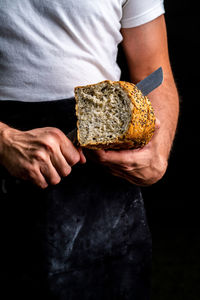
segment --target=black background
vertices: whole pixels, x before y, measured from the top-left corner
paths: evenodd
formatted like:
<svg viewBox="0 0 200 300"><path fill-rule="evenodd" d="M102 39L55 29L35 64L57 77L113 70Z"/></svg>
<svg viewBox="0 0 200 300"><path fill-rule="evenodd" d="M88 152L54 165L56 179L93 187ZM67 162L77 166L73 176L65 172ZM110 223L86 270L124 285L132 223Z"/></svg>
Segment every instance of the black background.
<svg viewBox="0 0 200 300"><path fill-rule="evenodd" d="M200 212L198 204L200 200L199 193L200 180L199 171L199 137L200 107L199 90L200 86L199 79L199 33L200 29L198 25L200 17L199 12L199 5L198 1L175 0L165 0L165 13L168 35L169 51L172 68L180 97L180 116L176 135L169 162L169 167L164 177L159 182L152 186L147 188L143 188L143 192L147 214L153 238L153 281L152 300L172 300L187 299L191 300L200 299L200 286L199 282L200 272L200 229L199 216ZM118 60L122 70L122 79L128 80L128 74L124 56L120 47Z"/></svg>
<svg viewBox="0 0 200 300"><path fill-rule="evenodd" d="M200 272L200 237L199 232L200 228L198 203L200 199L198 191L200 183L199 168L199 138L200 102L198 90L200 86L199 82L199 33L198 20L200 17L198 10L198 1L175 1L169 0L165 2L165 16L167 27L169 51L172 68L180 97L180 113L177 131L170 157L168 169L164 177L157 183L151 187L143 188L143 192L149 223L151 229L153 240L153 284L152 299L172 299L200 299L200 286L199 282ZM122 69L122 79L127 80L128 76L127 66L124 63L124 57L121 47L119 50L119 64Z"/></svg>

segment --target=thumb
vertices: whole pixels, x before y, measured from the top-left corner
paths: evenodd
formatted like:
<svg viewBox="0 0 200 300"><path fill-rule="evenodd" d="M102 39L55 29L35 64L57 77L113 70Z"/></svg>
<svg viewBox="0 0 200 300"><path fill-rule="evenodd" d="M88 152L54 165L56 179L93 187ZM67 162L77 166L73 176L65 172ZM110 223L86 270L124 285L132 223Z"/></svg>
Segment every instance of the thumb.
<svg viewBox="0 0 200 300"><path fill-rule="evenodd" d="M156 130L160 128L160 121L157 117L155 123L155 128Z"/></svg>

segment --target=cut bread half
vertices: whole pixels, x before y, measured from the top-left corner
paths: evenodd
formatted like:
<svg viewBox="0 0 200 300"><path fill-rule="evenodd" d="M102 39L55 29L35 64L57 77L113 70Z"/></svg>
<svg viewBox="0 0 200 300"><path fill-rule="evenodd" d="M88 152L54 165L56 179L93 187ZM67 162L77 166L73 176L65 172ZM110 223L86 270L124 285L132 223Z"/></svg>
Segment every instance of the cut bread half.
<svg viewBox="0 0 200 300"><path fill-rule="evenodd" d="M111 81L107 80L95 84L75 87L76 110L77 120L77 136L80 146L92 149L125 149L138 148L142 147L148 143L152 137L155 130L155 117L152 105L147 97L143 95L141 91L132 83L121 81Z"/></svg>

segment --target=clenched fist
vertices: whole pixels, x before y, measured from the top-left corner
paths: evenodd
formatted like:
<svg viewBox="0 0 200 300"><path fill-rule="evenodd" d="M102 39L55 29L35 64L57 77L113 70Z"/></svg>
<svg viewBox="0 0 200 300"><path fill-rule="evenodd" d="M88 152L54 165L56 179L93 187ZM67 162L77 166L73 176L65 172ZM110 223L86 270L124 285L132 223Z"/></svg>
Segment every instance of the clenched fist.
<svg viewBox="0 0 200 300"><path fill-rule="evenodd" d="M58 184L62 177L69 175L71 171L71 167L79 162L84 164L86 161L85 156L80 148L77 149L61 130L53 127L49 127L39 128L27 131L22 131L7 127L1 131L0 142L0 162L10 173L12 175L18 178L31 181L42 188L46 188L50 184Z"/></svg>

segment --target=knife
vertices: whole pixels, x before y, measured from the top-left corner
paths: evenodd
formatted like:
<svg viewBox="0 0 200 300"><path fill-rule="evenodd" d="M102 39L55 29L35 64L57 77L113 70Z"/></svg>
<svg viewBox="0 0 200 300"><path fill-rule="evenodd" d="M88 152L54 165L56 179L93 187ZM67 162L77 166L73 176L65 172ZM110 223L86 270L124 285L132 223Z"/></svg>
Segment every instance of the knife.
<svg viewBox="0 0 200 300"><path fill-rule="evenodd" d="M147 95L155 89L162 84L163 80L163 72L162 67L160 67L144 79L137 83L136 85L139 90L141 90L142 94L145 96ZM75 128L67 134L67 137L73 142L71 143L75 143L77 139L77 128Z"/></svg>
<svg viewBox="0 0 200 300"><path fill-rule="evenodd" d="M137 88L141 90L143 95L145 96L147 95L155 89L160 85L162 84L163 80L163 71L161 66L160 68L159 68L144 79L140 81L140 82L136 84Z"/></svg>

